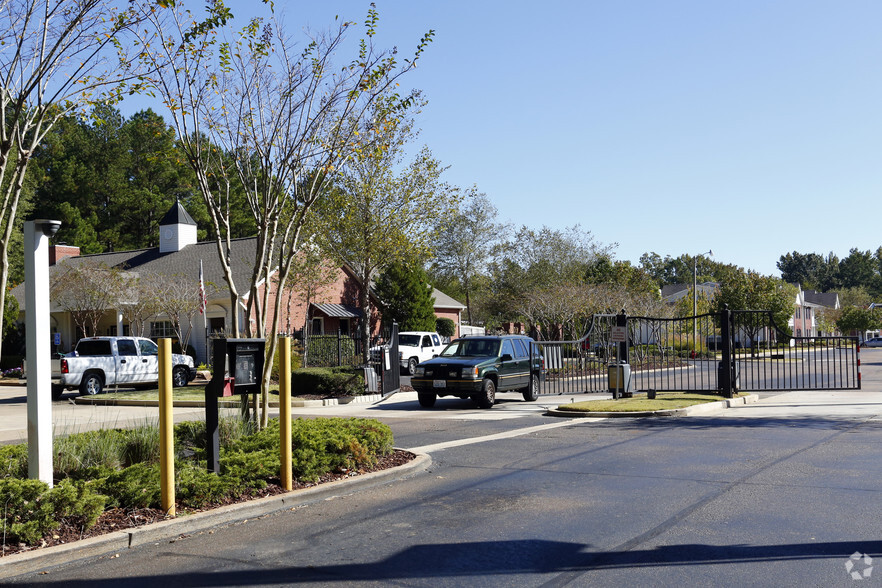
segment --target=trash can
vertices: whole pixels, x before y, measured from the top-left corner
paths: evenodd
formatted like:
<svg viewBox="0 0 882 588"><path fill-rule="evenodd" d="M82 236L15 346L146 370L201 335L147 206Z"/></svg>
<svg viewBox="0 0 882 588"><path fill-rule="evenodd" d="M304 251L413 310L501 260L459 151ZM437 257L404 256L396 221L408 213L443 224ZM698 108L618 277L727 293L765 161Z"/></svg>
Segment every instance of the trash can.
<svg viewBox="0 0 882 588"><path fill-rule="evenodd" d="M377 373L372 366L367 366L363 368L364 372L365 390L366 393L378 393L378 380Z"/></svg>
<svg viewBox="0 0 882 588"><path fill-rule="evenodd" d="M618 364L609 364L608 369L608 384L609 390L612 394L614 399L618 399L630 390L630 365L626 363L620 363Z"/></svg>

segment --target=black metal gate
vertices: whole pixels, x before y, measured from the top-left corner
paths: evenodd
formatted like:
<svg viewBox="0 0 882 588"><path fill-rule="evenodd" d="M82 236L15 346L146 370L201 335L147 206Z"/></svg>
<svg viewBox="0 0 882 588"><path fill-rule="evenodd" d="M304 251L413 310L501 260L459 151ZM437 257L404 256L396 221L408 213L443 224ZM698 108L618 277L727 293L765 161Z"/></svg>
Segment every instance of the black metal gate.
<svg viewBox="0 0 882 588"><path fill-rule="evenodd" d="M547 374L542 390L542 394L554 394L609 391L608 369L611 364L629 363L630 378L628 390L720 392L729 397L735 391L834 390L861 388L859 342L856 337L793 337L776 325L769 311L724 311L680 318L665 318L618 315L595 315L587 335L578 341L540 341L546 362ZM612 334L616 325L627 325L627 335L621 343L614 343Z"/></svg>

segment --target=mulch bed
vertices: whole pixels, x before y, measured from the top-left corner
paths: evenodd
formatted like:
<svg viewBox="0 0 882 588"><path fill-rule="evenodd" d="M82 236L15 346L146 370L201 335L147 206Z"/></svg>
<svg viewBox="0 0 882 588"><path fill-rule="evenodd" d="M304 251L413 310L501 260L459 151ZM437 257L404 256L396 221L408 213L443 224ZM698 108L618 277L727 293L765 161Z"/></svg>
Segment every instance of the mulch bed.
<svg viewBox="0 0 882 588"><path fill-rule="evenodd" d="M149 508L114 508L106 511L100 515L95 525L85 530L70 522L63 520L60 527L53 534L43 537L39 545L31 546L22 544L2 546L2 556L57 545L75 542L80 540L149 524L169 519L162 510ZM325 474L316 482L304 482L294 481L292 489L297 490L316 486L321 484L395 467L412 461L416 456L408 451L396 450L388 455L380 458L376 466L355 471L348 471ZM191 513L207 511L231 504L246 502L251 500L286 493L277 480L260 489L254 489L237 497L231 497L223 501L198 509L175 507L178 513Z"/></svg>

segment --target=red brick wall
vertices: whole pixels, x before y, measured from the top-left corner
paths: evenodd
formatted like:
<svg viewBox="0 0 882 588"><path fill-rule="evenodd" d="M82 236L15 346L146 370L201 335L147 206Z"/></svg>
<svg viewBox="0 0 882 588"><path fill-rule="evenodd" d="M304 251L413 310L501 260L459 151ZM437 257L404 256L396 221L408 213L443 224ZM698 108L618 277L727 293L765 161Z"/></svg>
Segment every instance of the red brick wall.
<svg viewBox="0 0 882 588"><path fill-rule="evenodd" d="M80 248L75 246L61 245L53 245L49 247L49 266L54 265L59 261L67 257L76 257L80 255Z"/></svg>

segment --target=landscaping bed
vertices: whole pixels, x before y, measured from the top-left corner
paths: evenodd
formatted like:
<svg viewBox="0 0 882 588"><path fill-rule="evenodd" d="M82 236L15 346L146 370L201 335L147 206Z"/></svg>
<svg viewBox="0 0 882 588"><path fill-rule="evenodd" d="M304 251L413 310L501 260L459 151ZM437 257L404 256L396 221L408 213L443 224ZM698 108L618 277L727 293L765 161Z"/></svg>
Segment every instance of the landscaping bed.
<svg viewBox="0 0 882 588"><path fill-rule="evenodd" d="M54 489L39 481L27 479L27 449L25 445L3 447L0 489L6 498L8 510L0 511L0 526L3 538L0 553L4 555L71 542L167 519L159 504L158 429L147 426L132 430L115 429L83 433L58 438L55 443L54 468L56 484ZM232 419L221 422L221 475L207 472L204 447L204 423L186 422L175 426L176 513L186 515L286 492L279 486L278 423L275 419L265 431L247 431L247 425ZM402 465L416 457L408 452L392 449L391 429L372 419L296 419L292 425L292 460L295 490Z"/></svg>
<svg viewBox="0 0 882 588"><path fill-rule="evenodd" d="M647 412L678 409L700 404L725 400L722 395L696 393L670 392L666 393L658 392L655 399L650 399L644 394L637 394L633 397L616 400L592 400L560 405L556 410L568 412Z"/></svg>

